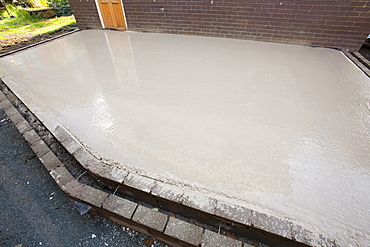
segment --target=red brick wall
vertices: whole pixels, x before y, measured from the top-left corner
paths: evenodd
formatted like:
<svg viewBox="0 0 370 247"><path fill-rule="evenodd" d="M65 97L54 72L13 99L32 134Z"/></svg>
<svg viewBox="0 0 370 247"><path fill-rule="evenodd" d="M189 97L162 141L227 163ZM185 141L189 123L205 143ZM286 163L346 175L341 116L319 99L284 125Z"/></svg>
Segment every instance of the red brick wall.
<svg viewBox="0 0 370 247"><path fill-rule="evenodd" d="M69 0L70 5L73 13L75 17L79 28L84 29L101 29L102 27L99 16L97 8L94 0Z"/></svg>
<svg viewBox="0 0 370 247"><path fill-rule="evenodd" d="M236 38L305 45L329 47L333 47L345 50L358 50L370 32L370 1L353 0L355 1L336 0L212 0L123 0L128 30L159 32Z"/></svg>

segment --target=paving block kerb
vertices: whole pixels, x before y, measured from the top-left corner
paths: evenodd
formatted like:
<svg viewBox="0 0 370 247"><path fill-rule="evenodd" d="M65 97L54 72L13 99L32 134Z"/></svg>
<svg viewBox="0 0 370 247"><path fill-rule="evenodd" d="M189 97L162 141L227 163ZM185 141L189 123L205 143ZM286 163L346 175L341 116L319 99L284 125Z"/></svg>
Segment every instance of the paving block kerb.
<svg viewBox="0 0 370 247"><path fill-rule="evenodd" d="M119 216L127 219L131 219L135 211L138 206L138 204L125 199L117 196L115 195L109 195L109 196L105 201L103 205L103 209L105 209Z"/></svg>
<svg viewBox="0 0 370 247"><path fill-rule="evenodd" d="M7 99L7 98L3 92L1 90L0 92L0 102Z"/></svg>
<svg viewBox="0 0 370 247"><path fill-rule="evenodd" d="M202 247L222 247L226 246L233 247L242 247L242 242L237 240L211 231L206 229L204 234L203 236Z"/></svg>
<svg viewBox="0 0 370 247"><path fill-rule="evenodd" d="M201 244L202 240L202 238L203 228L178 219L173 217L170 217L165 231L165 234L187 243L190 244L197 246Z"/></svg>
<svg viewBox="0 0 370 247"><path fill-rule="evenodd" d="M30 144L32 145L35 142L40 140L41 139L37 133L33 130L30 130L28 131L23 134L24 139Z"/></svg>
<svg viewBox="0 0 370 247"><path fill-rule="evenodd" d="M16 127L21 134L23 134L27 131L31 130L32 128L26 120L23 120L23 121L17 124L16 123Z"/></svg>
<svg viewBox="0 0 370 247"><path fill-rule="evenodd" d="M50 172L52 170L53 170L59 166L63 165L62 164L60 161L52 151L50 151L40 157L39 158L42 163L46 169Z"/></svg>
<svg viewBox="0 0 370 247"><path fill-rule="evenodd" d="M34 142L31 146L31 147L37 156L40 157L44 155L45 154L51 150L49 148L44 141L40 139L40 140Z"/></svg>
<svg viewBox="0 0 370 247"><path fill-rule="evenodd" d="M0 102L0 106L3 110L4 109L8 107L12 106L12 104L9 100L5 99L1 101Z"/></svg>
<svg viewBox="0 0 370 247"><path fill-rule="evenodd" d="M19 113L17 113L9 117L14 124L16 125L21 122L25 120L21 114Z"/></svg>
<svg viewBox="0 0 370 247"><path fill-rule="evenodd" d="M156 231L163 232L164 230L167 222L168 216L164 214L153 209L148 208L141 205L139 205L135 213L132 218L133 221L143 225L151 229L158 230Z"/></svg>

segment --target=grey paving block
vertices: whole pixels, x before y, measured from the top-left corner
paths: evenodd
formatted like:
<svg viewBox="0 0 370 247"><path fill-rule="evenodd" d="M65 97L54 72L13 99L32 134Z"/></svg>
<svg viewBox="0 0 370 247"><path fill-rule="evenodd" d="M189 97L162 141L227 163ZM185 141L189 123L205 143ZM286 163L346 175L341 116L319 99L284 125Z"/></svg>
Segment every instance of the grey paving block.
<svg viewBox="0 0 370 247"><path fill-rule="evenodd" d="M72 154L79 149L83 147L82 146L77 139L76 139L72 136L70 135L66 137L61 143L66 149L70 154Z"/></svg>
<svg viewBox="0 0 370 247"><path fill-rule="evenodd" d="M61 126L57 126L55 130L54 129L53 134L58 141L61 142L65 140L70 134L62 127Z"/></svg>
<svg viewBox="0 0 370 247"><path fill-rule="evenodd" d="M73 153L73 155L80 164L86 169L89 167L87 166L101 166L101 163L90 153L83 147L81 147Z"/></svg>
<svg viewBox="0 0 370 247"><path fill-rule="evenodd" d="M154 186L151 190L151 194L158 197L174 202L181 204L185 198L183 197L184 191L176 186L169 185L164 183L160 182L157 181Z"/></svg>
<svg viewBox="0 0 370 247"><path fill-rule="evenodd" d="M98 161L96 162L89 163L88 167L87 165L87 170L88 170L92 173L96 175L98 177L100 176L98 175L100 172L103 166L103 163L102 163Z"/></svg>
<svg viewBox="0 0 370 247"><path fill-rule="evenodd" d="M135 203L120 197L113 195L109 195L109 196L105 201L103 205L103 209L105 209L109 211L127 219L131 219L138 205Z"/></svg>
<svg viewBox="0 0 370 247"><path fill-rule="evenodd" d="M359 58L362 62L368 65L370 65L370 64L369 60L364 57L363 55L358 52L354 52L354 55Z"/></svg>
<svg viewBox="0 0 370 247"><path fill-rule="evenodd" d="M0 106L3 110L4 109L8 107L13 105L12 104L9 100L5 99L1 101L0 102Z"/></svg>
<svg viewBox="0 0 370 247"><path fill-rule="evenodd" d="M213 198L207 196L200 193L185 191L183 196L184 198L182 204L189 207L205 212L206 212L213 215L215 213L217 204L217 200Z"/></svg>
<svg viewBox="0 0 370 247"><path fill-rule="evenodd" d="M102 207L103 204L106 199L109 195L109 194L105 192L86 185L85 185L81 191L81 193L77 198L81 200L82 201L99 208Z"/></svg>
<svg viewBox="0 0 370 247"><path fill-rule="evenodd" d="M7 98L1 90L0 93L0 102L7 99Z"/></svg>
<svg viewBox="0 0 370 247"><path fill-rule="evenodd" d="M9 117L17 113L19 113L17 109L12 105L4 109L5 112Z"/></svg>
<svg viewBox="0 0 370 247"><path fill-rule="evenodd" d="M221 201L218 201L215 214L216 215L229 220L234 221L241 224L250 226L251 224L252 214L252 210L243 207L232 205L230 205Z"/></svg>
<svg viewBox="0 0 370 247"><path fill-rule="evenodd" d="M133 221L146 226L152 229L154 229L160 232L163 232L167 222L168 216L164 214L146 207L139 205L137 209L132 218Z"/></svg>
<svg viewBox="0 0 370 247"><path fill-rule="evenodd" d="M71 197L75 199L79 199L85 186L86 185L79 183L76 179L72 179L74 180L71 180L67 183L65 184L64 188L66 193Z"/></svg>
<svg viewBox="0 0 370 247"><path fill-rule="evenodd" d="M151 189L155 186L155 181L152 179L147 178L139 175L130 173L125 179L124 182L124 184L128 186L139 190L145 192L150 193Z"/></svg>
<svg viewBox="0 0 370 247"><path fill-rule="evenodd" d="M41 139L37 133L33 130L28 130L30 131L26 131L23 135L23 136L28 143L31 144L32 144L37 141Z"/></svg>
<svg viewBox="0 0 370 247"><path fill-rule="evenodd" d="M189 244L191 244L197 246L201 244L202 238L203 228L178 219L173 217L170 217L165 232L164 231L165 234L180 240Z"/></svg>
<svg viewBox="0 0 370 247"><path fill-rule="evenodd" d="M128 172L119 167L107 165L101 165L101 168L97 175L108 180L116 182L120 184L122 184L124 180L128 175Z"/></svg>
<svg viewBox="0 0 370 247"><path fill-rule="evenodd" d="M316 242L312 239L313 233L297 225L293 225L292 228L292 235L296 241L306 244L310 246L316 246L312 244L312 243ZM320 245L316 245L317 246L322 246ZM325 244L324 246L326 246Z"/></svg>
<svg viewBox="0 0 370 247"><path fill-rule="evenodd" d="M22 115L18 112L18 113L15 114L9 117L14 124L16 125L21 122L24 121L25 121L25 120Z"/></svg>
<svg viewBox="0 0 370 247"><path fill-rule="evenodd" d="M261 229L268 232L290 239L292 239L292 231L291 233L292 226L292 222L274 217L275 216L269 216L265 214L254 211L252 211L252 218L251 222L255 228Z"/></svg>
<svg viewBox="0 0 370 247"><path fill-rule="evenodd" d="M53 170L57 167L62 165L61 161L60 161L52 151L50 151L40 157L39 158L42 163L47 170L49 171Z"/></svg>
<svg viewBox="0 0 370 247"><path fill-rule="evenodd" d="M63 166L60 166L54 169L49 172L60 188L64 191L65 191L65 185L66 185L73 180L74 180L74 178L67 169Z"/></svg>
<svg viewBox="0 0 370 247"><path fill-rule="evenodd" d="M242 247L242 242L220 234L210 231L206 229L204 234L203 237L203 242L202 247L222 247L226 246L231 247Z"/></svg>
<svg viewBox="0 0 370 247"><path fill-rule="evenodd" d="M43 140L39 140L35 142L31 145L31 147L32 149L38 157L40 157L44 155L45 154L50 151L49 147L47 146Z"/></svg>
<svg viewBox="0 0 370 247"><path fill-rule="evenodd" d="M16 123L16 127L21 134L25 133L27 131L32 129L32 128L26 120L25 120L21 122L17 124Z"/></svg>

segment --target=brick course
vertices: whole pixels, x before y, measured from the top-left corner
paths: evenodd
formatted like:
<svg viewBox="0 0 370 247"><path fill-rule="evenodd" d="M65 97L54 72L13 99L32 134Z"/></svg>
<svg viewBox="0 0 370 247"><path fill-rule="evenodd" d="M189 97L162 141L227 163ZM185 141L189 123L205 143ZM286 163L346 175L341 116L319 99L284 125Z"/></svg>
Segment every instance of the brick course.
<svg viewBox="0 0 370 247"><path fill-rule="evenodd" d="M304 45L330 47L353 51L359 49L370 32L370 1L315 0L205 0L123 0L128 28L134 31L146 31L221 37L234 38Z"/></svg>
<svg viewBox="0 0 370 247"><path fill-rule="evenodd" d="M93 0L69 0L70 5L73 13L75 17L79 28L84 29L101 29L102 27L99 16L95 1Z"/></svg>

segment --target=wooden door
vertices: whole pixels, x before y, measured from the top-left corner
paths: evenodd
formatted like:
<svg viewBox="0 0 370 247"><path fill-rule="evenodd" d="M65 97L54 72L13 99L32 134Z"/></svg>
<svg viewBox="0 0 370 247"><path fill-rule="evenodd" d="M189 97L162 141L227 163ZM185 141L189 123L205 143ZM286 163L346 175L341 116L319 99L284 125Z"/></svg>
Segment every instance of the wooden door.
<svg viewBox="0 0 370 247"><path fill-rule="evenodd" d="M105 28L112 28L120 30L125 30L127 29L121 0L97 0L99 5L99 7L104 25Z"/></svg>

